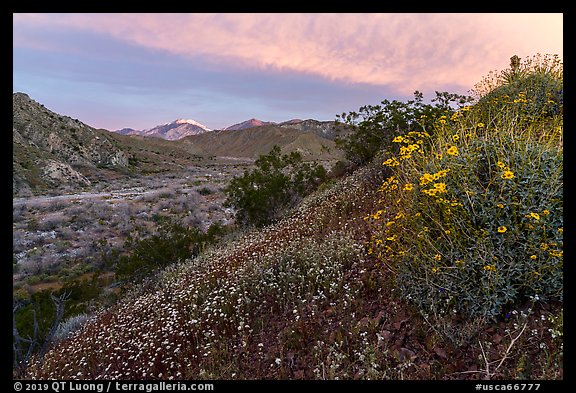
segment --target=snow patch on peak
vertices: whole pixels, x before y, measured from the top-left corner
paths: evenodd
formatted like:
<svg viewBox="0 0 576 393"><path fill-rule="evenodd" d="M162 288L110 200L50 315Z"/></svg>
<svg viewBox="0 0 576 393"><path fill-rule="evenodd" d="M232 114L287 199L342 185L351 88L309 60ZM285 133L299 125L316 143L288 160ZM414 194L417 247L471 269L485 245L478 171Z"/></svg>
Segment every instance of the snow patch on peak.
<svg viewBox="0 0 576 393"><path fill-rule="evenodd" d="M192 119L177 119L177 120L173 122L176 124L189 124L197 126L207 131L211 131L211 129L196 121Z"/></svg>

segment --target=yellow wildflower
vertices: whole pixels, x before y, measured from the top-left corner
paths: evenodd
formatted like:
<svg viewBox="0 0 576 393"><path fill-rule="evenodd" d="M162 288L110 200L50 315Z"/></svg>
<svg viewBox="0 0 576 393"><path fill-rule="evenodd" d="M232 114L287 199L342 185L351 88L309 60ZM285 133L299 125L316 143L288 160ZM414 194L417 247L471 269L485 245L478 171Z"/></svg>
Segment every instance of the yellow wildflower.
<svg viewBox="0 0 576 393"><path fill-rule="evenodd" d="M395 157L391 157L393 158L387 159L387 160L383 162L383 166L384 165L391 167L398 166L399 164Z"/></svg>
<svg viewBox="0 0 576 393"><path fill-rule="evenodd" d="M442 193L446 192L446 184L444 183L434 183L434 189L437 190L438 193Z"/></svg>
<svg viewBox="0 0 576 393"><path fill-rule="evenodd" d="M420 185L424 185L429 183L433 181L434 179L433 175L428 173L426 173L420 177Z"/></svg>
<svg viewBox="0 0 576 393"><path fill-rule="evenodd" d="M553 256L554 257L563 257L563 251L561 250L552 250L548 251L549 255Z"/></svg>
<svg viewBox="0 0 576 393"><path fill-rule="evenodd" d="M458 156L458 150L456 146L452 146L448 148L447 153L448 154L454 156Z"/></svg>
<svg viewBox="0 0 576 393"><path fill-rule="evenodd" d="M414 186L413 185L412 183L408 183L404 185L403 190L406 191L412 191Z"/></svg>
<svg viewBox="0 0 576 393"><path fill-rule="evenodd" d="M507 170L500 176L504 179L510 179L514 178L514 173L512 171L508 170Z"/></svg>
<svg viewBox="0 0 576 393"><path fill-rule="evenodd" d="M499 226L497 230L499 234L500 233L505 233L507 231L507 227L505 226Z"/></svg>
<svg viewBox="0 0 576 393"><path fill-rule="evenodd" d="M424 189L426 190L422 190L422 192L430 196L431 196L435 197L438 192L438 190L436 189Z"/></svg>

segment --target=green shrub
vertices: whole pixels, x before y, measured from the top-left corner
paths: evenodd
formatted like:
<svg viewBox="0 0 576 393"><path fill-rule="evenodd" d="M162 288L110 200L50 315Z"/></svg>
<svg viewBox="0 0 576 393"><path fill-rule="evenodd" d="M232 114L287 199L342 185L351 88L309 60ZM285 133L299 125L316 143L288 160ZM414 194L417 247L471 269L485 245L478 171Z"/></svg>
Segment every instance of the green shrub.
<svg viewBox="0 0 576 393"><path fill-rule="evenodd" d="M416 90L414 94L414 99L406 102L383 100L380 105L369 105L361 107L358 112L344 113L336 117L353 129L353 133L343 139L336 140L337 144L345 153L346 158L356 165L362 166L368 163L382 150L386 151L392 147L392 140L395 135L412 131L421 131L430 126L434 119L443 115L449 116L456 110L451 106L455 103L461 106L470 101L471 97L443 92L436 92L436 98L431 100L434 104L423 104L423 94Z"/></svg>
<svg viewBox="0 0 576 393"><path fill-rule="evenodd" d="M562 117L558 116L523 121L531 113L521 109L531 101L509 100L492 103L488 119L486 104L463 108L449 117L436 118L433 132L411 132L397 136L392 140L399 145L399 154L386 160L383 164L392 172L380 189L387 205L370 216L375 231L369 252L377 255L384 264L397 273L397 285L403 295L417 304L423 312L438 315L454 312L470 316L495 317L504 310L527 298L563 301L563 170Z"/></svg>
<svg viewBox="0 0 576 393"><path fill-rule="evenodd" d="M522 62L517 56L512 56L510 69L505 70L497 74L492 74L476 85L476 94L480 96L477 105L477 112L481 113L479 121L489 125L489 122L506 116L506 120L519 128L525 128L534 122L561 116L563 112L563 76L562 65L557 56L543 56L537 55ZM502 108L506 108L506 112L501 112ZM506 106L506 104L517 104L512 106Z"/></svg>
<svg viewBox="0 0 576 393"><path fill-rule="evenodd" d="M299 153L293 152L288 155L281 155L280 146L275 146L269 154L260 156L255 163L257 168L251 171L245 171L243 176L234 177L225 189L227 196L225 206L236 208L236 220L242 225L264 226L276 220L286 208L294 206L303 197L311 193L328 178L324 167L316 163L312 164L304 163Z"/></svg>
<svg viewBox="0 0 576 393"><path fill-rule="evenodd" d="M127 279L136 280L140 279L160 268L179 261L187 259L198 254L207 245L215 242L226 233L225 228L218 224L211 225L207 231L203 232L197 228L191 228L163 217L158 218L159 226L157 233L151 236L139 239L129 236L124 245L125 254L118 257L115 266L116 277L123 280Z"/></svg>

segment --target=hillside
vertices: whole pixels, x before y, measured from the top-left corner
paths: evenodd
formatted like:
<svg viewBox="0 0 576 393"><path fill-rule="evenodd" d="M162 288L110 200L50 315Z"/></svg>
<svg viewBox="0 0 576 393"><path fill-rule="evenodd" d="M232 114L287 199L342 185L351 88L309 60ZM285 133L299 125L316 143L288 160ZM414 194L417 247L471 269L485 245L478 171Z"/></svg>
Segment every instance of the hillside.
<svg viewBox="0 0 576 393"><path fill-rule="evenodd" d="M279 126L287 128L293 128L298 130L316 134L321 137L333 140L337 138L343 138L349 135L352 131L350 128L342 123L339 124L334 121L320 121L312 119L302 120L296 119L279 124Z"/></svg>
<svg viewBox="0 0 576 393"><path fill-rule="evenodd" d="M249 379L477 379L482 375L482 351L475 340L459 343L446 339L441 327L432 325L410 305L396 294L389 274L375 259L364 252L364 245L371 237L364 218L374 208L382 172L374 167L364 169L307 198L299 209L276 224L259 231L249 231L192 259L172 266L133 290L119 304L97 314L78 331L47 353L43 365L30 367L25 378L44 379ZM527 320L526 308L521 308L518 317L492 324L459 322L453 337L475 336L492 346L490 360L506 359L509 340L521 330L516 323L525 322L532 335L524 335L515 345L525 349L523 362L534 365L534 375L547 378L536 365L543 362L537 346L530 346L532 338L537 336L551 348L555 346L546 330L555 328L550 316L557 312L557 307L544 305L532 310L538 317ZM504 379L523 375L510 359Z"/></svg>
<svg viewBox="0 0 576 393"><path fill-rule="evenodd" d="M184 145L156 138L131 137L91 127L78 120L53 112L23 93L13 93L13 196L69 190L79 190L97 182L133 174L144 174L179 169L188 165L192 165L202 159L202 152L189 145Z"/></svg>
<svg viewBox="0 0 576 393"><path fill-rule="evenodd" d="M336 160L343 157L342 152L336 148L334 141L319 136L313 133L292 128L273 125L266 125L239 130L227 131L215 131L187 137L180 141L216 157L241 157L254 159L263 154L267 154L274 145L279 145L284 153L299 150L305 159Z"/></svg>
<svg viewBox="0 0 576 393"><path fill-rule="evenodd" d="M116 168L125 168L129 165L128 161L129 157L116 142L105 133L97 130L67 116L61 116L47 109L42 105L29 98L26 94L14 93L13 98L13 193L18 193L21 189L38 188L44 188L68 183L76 186L89 185L90 181L80 169L82 167L110 166Z"/></svg>

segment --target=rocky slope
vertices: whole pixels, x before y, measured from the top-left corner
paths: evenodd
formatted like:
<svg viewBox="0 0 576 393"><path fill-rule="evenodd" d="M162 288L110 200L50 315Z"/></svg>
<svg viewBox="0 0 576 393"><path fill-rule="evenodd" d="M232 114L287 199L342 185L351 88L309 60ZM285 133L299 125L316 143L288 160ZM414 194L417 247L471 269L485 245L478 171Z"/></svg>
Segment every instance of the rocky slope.
<svg viewBox="0 0 576 393"><path fill-rule="evenodd" d="M13 93L13 193L32 188L41 188L66 184L73 185L89 185L91 181L82 174L82 167L94 168L102 166L126 168L129 164L129 156L121 149L116 141L108 135L106 131L98 130L70 117L57 114L49 110L23 93Z"/></svg>

